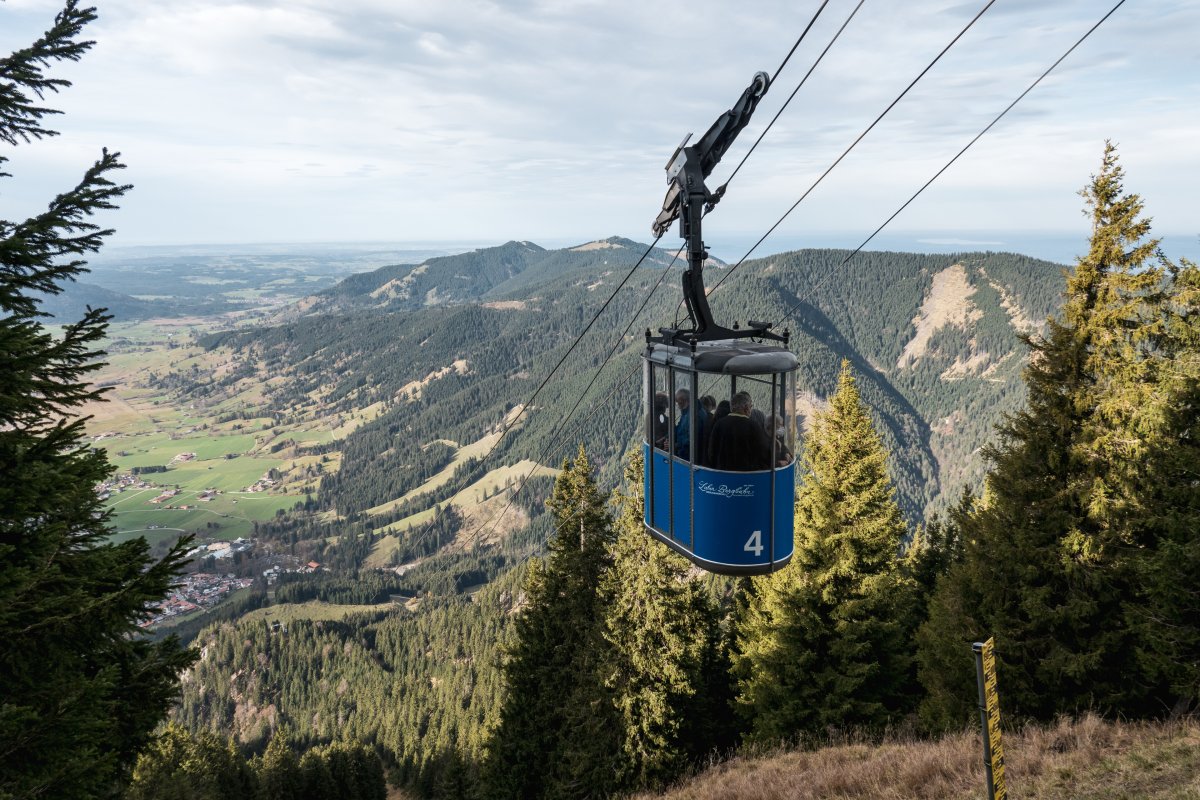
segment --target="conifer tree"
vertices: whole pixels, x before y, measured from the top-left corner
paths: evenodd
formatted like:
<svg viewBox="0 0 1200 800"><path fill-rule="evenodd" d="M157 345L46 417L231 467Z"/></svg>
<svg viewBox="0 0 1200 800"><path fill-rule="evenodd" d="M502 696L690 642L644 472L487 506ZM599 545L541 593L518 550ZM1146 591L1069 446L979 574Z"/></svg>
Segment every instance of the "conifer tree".
<svg viewBox="0 0 1200 800"><path fill-rule="evenodd" d="M720 652L722 640L717 607L702 583L688 575L689 563L646 535L643 522L643 472L641 451L635 451L625 467L625 493L616 495L619 507L613 569L603 578L606 603L604 638L607 645L604 677L609 699L620 715L619 780L622 789L655 789L679 777L685 768L719 743L714 734L714 723L729 717L732 708L720 706L727 693L714 692L714 673L727 674Z"/></svg>
<svg viewBox="0 0 1200 800"><path fill-rule="evenodd" d="M117 154L105 151L76 186L53 199L46 211L20 222L0 221L0 641L0 797L109 797L119 792L143 747L175 698L178 673L195 657L173 638L152 644L137 626L166 594L184 560L186 541L175 546L163 560L153 561L144 538L111 544L106 515L94 487L112 472L104 453L87 445L79 407L102 397L87 381L96 368L108 317L93 309L55 335L40 324L37 293L60 293L63 283L84 271L83 254L97 251L109 233L88 219L95 211L110 209L129 187L113 183L111 175L122 167ZM69 0L49 30L35 43L0 60L0 142L13 146L54 135L42 122L54 110L38 105L41 99L69 83L46 75L45 68L58 61L77 61L91 46L80 34L96 13Z"/></svg>
<svg viewBox="0 0 1200 800"><path fill-rule="evenodd" d="M383 768L377 754L361 742L348 742L344 741L332 744L323 750L322 756L327 762L332 782L335 788L335 797L342 800L386 800L387 792Z"/></svg>
<svg viewBox="0 0 1200 800"><path fill-rule="evenodd" d="M328 761L317 750L307 750L300 759L299 764L301 791L299 796L300 800L338 800L342 797L331 775Z"/></svg>
<svg viewBox="0 0 1200 800"><path fill-rule="evenodd" d="M262 800L296 800L302 788L302 777L299 760L289 746L286 735L281 731L276 731L271 738L265 751L257 764L258 797Z"/></svg>
<svg viewBox="0 0 1200 800"><path fill-rule="evenodd" d="M176 723L169 723L148 747L139 755L131 783L123 796L128 800L241 800L254 797L257 790L255 777L246 760L233 746L232 741L222 742L212 733L206 732L193 736Z"/></svg>
<svg viewBox="0 0 1200 800"><path fill-rule="evenodd" d="M1029 406L999 428L999 443L984 452L991 464L984 501L964 526L965 556L936 591L929 620L920 633L921 677L929 693L921 712L931 725L959 724L971 715L973 681L969 641L995 635L1006 704L1015 713L1039 717L1090 708L1129 714L1150 713L1163 702L1164 683L1137 662L1144 634L1133 621L1142 607L1149 575L1138 578L1139 570L1154 562L1171 529L1183 530L1196 520L1196 488L1188 481L1186 463L1196 452L1188 447L1190 422L1182 420L1173 411L1188 392L1186 378L1174 391L1163 380L1174 371L1173 362L1196 349L1187 337L1170 336L1171 319L1179 319L1179 286L1187 284L1187 268L1182 273L1160 255L1140 199L1124 191L1122 170L1112 143L1107 145L1099 172L1082 192L1093 230L1088 254L1080 259L1069 277L1060 319L1051 319L1045 336L1029 340L1032 354L1025 372ZM1192 452L1173 467L1156 454Z"/></svg>
<svg viewBox="0 0 1200 800"><path fill-rule="evenodd" d="M768 741L832 729L882 726L905 711L913 689L908 683L912 654L906 622L911 620L912 585L900 570L900 548L906 532L887 471L887 455L861 401L848 362L844 362L837 389L826 412L818 416L804 448L802 485L796 503L796 542L794 558L785 569L757 581L739 629L736 669L739 679L739 702L757 740Z"/></svg>
<svg viewBox="0 0 1200 800"><path fill-rule="evenodd" d="M916 595L914 609L916 615L912 627L914 631L928 618L928 606L938 581L949 572L951 567L961 561L963 553L962 532L977 500L969 487L965 486L958 502L944 518L936 514L924 526L919 526L904 549L903 560L905 574L912 579Z"/></svg>
<svg viewBox="0 0 1200 800"><path fill-rule="evenodd" d="M597 488L583 447L573 461L565 461L547 504L557 524L545 559L532 561L525 587L527 606L514 623L514 636L502 669L506 687L499 722L489 741L483 780L483 791L496 798L527 798L583 796L599 790L584 781L578 770L602 768L597 761L580 758L580 753L612 752L612 747L596 746L595 736L612 735L613 725L605 725L608 707L597 699L598 673L597 653L601 643L602 604L600 594L600 578L611 566L612 525L603 496Z"/></svg>
<svg viewBox="0 0 1200 800"><path fill-rule="evenodd" d="M1149 446L1142 460L1147 470L1142 483L1142 523L1156 531L1154 546L1140 549L1134 562L1134 581L1139 590L1138 603L1126 612L1138 643L1138 661L1149 682L1167 686L1164 705L1177 714L1200 706L1200 497L1200 438L1196 432L1196 420L1200 418L1200 268L1186 260L1173 276L1172 300L1167 304L1156 375L1159 390L1152 405L1162 434Z"/></svg>

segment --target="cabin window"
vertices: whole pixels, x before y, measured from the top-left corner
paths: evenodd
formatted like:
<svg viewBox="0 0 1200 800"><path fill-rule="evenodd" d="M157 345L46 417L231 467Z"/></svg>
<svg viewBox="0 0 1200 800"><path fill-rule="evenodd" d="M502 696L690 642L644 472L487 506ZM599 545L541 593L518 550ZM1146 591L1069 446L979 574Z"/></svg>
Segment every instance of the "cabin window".
<svg viewBox="0 0 1200 800"><path fill-rule="evenodd" d="M654 449L699 466L714 466L708 462L709 435L717 418L732 411L736 395L743 391L750 396L752 407L751 415L763 428L771 445L771 463L777 468L789 465L796 456L796 402L794 373L771 374L747 376L700 373L645 361L643 383L644 438ZM700 413L695 409L703 407L706 398L712 398L713 409Z"/></svg>

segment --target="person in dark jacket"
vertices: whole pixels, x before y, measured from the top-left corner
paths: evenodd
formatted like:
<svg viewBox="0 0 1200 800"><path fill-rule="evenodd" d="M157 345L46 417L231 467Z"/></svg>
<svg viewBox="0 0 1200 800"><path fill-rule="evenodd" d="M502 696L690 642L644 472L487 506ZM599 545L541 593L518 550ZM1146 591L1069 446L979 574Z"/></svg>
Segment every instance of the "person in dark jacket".
<svg viewBox="0 0 1200 800"><path fill-rule="evenodd" d="M770 468L771 452L770 441L764 427L751 419L752 401L748 392L739 392L732 398L730 414L717 421L713 426L708 445L708 466L719 470L740 471L764 470Z"/></svg>

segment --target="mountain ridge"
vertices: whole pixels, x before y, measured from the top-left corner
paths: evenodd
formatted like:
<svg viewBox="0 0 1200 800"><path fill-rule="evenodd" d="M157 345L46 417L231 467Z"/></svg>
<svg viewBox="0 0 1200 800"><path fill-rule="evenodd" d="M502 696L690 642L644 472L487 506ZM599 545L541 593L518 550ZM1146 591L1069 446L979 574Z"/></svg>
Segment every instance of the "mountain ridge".
<svg viewBox="0 0 1200 800"><path fill-rule="evenodd" d="M719 319L777 318L782 309L795 309L793 347L800 361L799 388L818 403L832 393L837 366L846 358L854 365L893 458L892 470L906 514L914 521L982 473L976 452L996 422L1021 399L1017 377L1024 358L1020 337L1029 321L1052 309L1060 266L1016 256L987 253L937 255L863 252L842 269L848 251L804 250L749 260L709 299ZM612 237L554 251L520 241L403 267L387 267L349 277L316 296L300 317L274 325L205 338L205 346L232 346L271 363L281 378L293 370L307 393L328 381L327 398L345 410L357 403L384 403L382 414L346 440L375 435L403 417L421 431L446 410L454 420L452 440L473 441L529 395L591 318L594 308L648 247ZM641 319L620 342L613 338L662 277L658 264L640 270L542 393L541 408L569 410L592 371L613 351L617 363L635 363L642 329L664 324L679 310L675 281L653 295ZM585 421L577 432L601 461L608 484L615 482L619 457L637 423L637 391L617 381L611 364L593 390L627 426ZM554 420L534 411L524 432L503 445L501 458L538 459L558 436ZM959 294L957 316L931 322L928 308L951 283ZM399 400L400 387L425 381L419 400ZM388 288L416 273L415 289L403 297ZM395 451L385 438L361 455ZM462 282L462 270L476 270L480 280ZM459 361L471 363L470 374L448 368ZM350 365L342 375L328 368L329 361ZM651 254L665 266L671 255L658 249ZM370 508L395 499L373 496ZM272 389L276 399L292 390Z"/></svg>

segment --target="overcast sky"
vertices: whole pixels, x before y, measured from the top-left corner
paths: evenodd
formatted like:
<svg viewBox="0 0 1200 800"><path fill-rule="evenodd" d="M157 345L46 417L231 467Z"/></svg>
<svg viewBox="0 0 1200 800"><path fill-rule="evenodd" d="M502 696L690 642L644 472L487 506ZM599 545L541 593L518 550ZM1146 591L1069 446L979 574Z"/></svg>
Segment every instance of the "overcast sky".
<svg viewBox="0 0 1200 800"><path fill-rule="evenodd" d="M0 182L0 218L29 216L73 181L104 145L122 152L134 191L105 222L118 228L117 244L351 241L534 241L563 244L617 234L646 242L665 189L663 165L686 132L702 133L740 94L756 70L774 72L820 1L780 2L581 0L482 2L469 0L97 0L101 19L88 32L98 43L80 64L56 69L75 85L52 101L67 114L53 121L63 136L6 151L14 177ZM990 231L1075 232L1087 230L1076 193L1098 166L1105 137L1118 142L1130 189L1142 194L1159 233L1200 234L1196 197L1200 163L1200 4L1194 0L1130 0L1049 78L900 217L891 228L976 239ZM853 238L873 229L1108 10L1116 0L998 0L968 34L783 224L779 238ZM949 0L869 0L741 171L706 226L707 237L754 236L766 230L984 4ZM854 0L832 0L709 183L714 188L736 164L852 9ZM46 28L60 4L49 0L0 0L0 53L24 46Z"/></svg>

